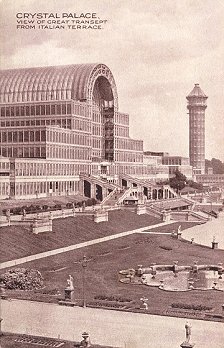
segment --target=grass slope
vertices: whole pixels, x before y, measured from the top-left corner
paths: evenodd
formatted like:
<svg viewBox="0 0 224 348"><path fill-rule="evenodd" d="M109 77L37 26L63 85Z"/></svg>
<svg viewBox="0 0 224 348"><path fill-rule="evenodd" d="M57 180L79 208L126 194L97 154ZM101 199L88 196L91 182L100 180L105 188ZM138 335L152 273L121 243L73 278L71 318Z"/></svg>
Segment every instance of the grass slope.
<svg viewBox="0 0 224 348"><path fill-rule="evenodd" d="M93 221L91 216L81 216L53 220L53 233L51 232L41 233L37 235L30 232L28 227L18 226L2 227L0 231L0 238L1 242L0 249L1 257L0 261L2 262L54 249L106 236L134 229L159 223L161 221L154 217L147 215L138 216L138 215L130 211L120 210L122 211L113 211L109 212L109 221L100 223L98 224Z"/></svg>
<svg viewBox="0 0 224 348"><path fill-rule="evenodd" d="M135 234L96 245L35 261L30 262L23 266L36 268L40 270L45 280L45 289L33 292L10 292L10 296L43 301L50 301L55 302L58 298L63 297L66 280L70 274L74 277L75 293L75 297L80 305L82 302L82 267L81 262L84 252L88 260L88 265L86 269L86 291L87 303L103 302L93 298L96 296L114 296L124 298L128 298L132 301L129 306L131 310L136 310L140 304L140 298L145 296L149 299L148 304L150 313L165 315L184 316L186 311L180 310L173 311L171 307L173 303L178 303L190 305L204 305L212 307L214 313L220 313L222 309L223 299L223 292L211 290L205 291L194 290L189 292L168 292L142 285L138 285L124 284L119 282L118 275L119 270L129 268L134 268L139 264L146 266L154 262L158 264L172 264L174 260L178 260L180 265L191 265L195 260L200 264L216 264L224 259L224 251L220 250L213 250L206 247L195 245L175 239L170 236L160 235ZM190 310L186 316L200 319L204 317L197 314L200 312ZM167 232L173 230L173 226L171 225L166 227ZM57 290L62 294L59 297Z"/></svg>
<svg viewBox="0 0 224 348"><path fill-rule="evenodd" d="M42 337L24 335L4 333L4 334L1 338L1 348L34 348L47 346L47 345L53 347L53 343L56 347L56 343L57 344L63 343L62 347L65 348L73 348L76 346L78 346L78 342L75 343L64 340L55 339L49 338L40 338ZM113 347L108 347L96 345L91 345L92 348L111 348ZM28 340L31 342L29 343L21 342L17 342L17 340L22 340L20 339ZM80 342L81 340L81 334L80 336ZM32 343L32 342L36 342L37 343Z"/></svg>

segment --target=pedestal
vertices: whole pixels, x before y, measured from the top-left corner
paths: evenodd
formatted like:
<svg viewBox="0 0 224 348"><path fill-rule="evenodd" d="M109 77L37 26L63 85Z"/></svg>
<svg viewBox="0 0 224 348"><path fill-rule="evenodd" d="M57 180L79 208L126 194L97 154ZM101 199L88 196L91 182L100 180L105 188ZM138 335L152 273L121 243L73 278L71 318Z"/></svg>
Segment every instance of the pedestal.
<svg viewBox="0 0 224 348"><path fill-rule="evenodd" d="M147 213L146 206L145 204L138 204L136 210L137 215L142 215Z"/></svg>
<svg viewBox="0 0 224 348"><path fill-rule="evenodd" d="M212 243L212 249L218 249L218 242L214 241Z"/></svg>
<svg viewBox="0 0 224 348"><path fill-rule="evenodd" d="M193 348L195 344L194 343L184 342L180 345L180 347L185 348Z"/></svg>
<svg viewBox="0 0 224 348"><path fill-rule="evenodd" d="M74 301L74 290L70 289L66 289L64 290L65 296L65 301L75 302Z"/></svg>

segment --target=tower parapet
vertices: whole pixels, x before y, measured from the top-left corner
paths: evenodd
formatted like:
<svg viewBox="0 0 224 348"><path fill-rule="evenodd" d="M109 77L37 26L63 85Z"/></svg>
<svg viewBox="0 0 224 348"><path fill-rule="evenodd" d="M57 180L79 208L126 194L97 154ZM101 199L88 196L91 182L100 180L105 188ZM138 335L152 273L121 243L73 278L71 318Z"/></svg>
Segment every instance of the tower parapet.
<svg viewBox="0 0 224 348"><path fill-rule="evenodd" d="M207 107L207 97L200 87L199 84L195 84L194 88L186 98L188 101L187 107L189 111L189 151L190 163L193 167L194 174L204 174L205 170L205 110Z"/></svg>

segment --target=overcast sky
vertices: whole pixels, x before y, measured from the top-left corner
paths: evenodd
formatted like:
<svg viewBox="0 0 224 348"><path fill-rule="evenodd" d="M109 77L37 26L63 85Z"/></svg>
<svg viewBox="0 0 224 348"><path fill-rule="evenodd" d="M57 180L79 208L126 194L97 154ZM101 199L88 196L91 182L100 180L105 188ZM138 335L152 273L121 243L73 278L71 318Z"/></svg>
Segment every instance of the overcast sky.
<svg viewBox="0 0 224 348"><path fill-rule="evenodd" d="M188 118L186 106L186 96L193 88L195 83L199 83L202 89L208 97L208 107L206 111L206 158L216 157L224 160L224 23L224 0L76 0L0 0L1 26L0 30L2 46L1 69L37 66L84 63L104 63L111 69L117 85L120 111L130 113L130 136L144 140L144 149L154 151L165 151L175 155L188 156ZM60 13L65 12L79 13L84 12L96 12L98 17L109 20L102 30L91 31L63 30L16 30L16 20L15 16L17 12L56 12Z"/></svg>

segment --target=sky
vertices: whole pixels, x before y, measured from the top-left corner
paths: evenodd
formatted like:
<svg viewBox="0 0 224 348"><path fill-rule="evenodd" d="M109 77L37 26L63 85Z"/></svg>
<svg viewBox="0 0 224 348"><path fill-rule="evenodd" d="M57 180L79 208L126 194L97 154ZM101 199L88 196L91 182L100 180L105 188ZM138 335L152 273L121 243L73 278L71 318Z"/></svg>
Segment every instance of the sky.
<svg viewBox="0 0 224 348"><path fill-rule="evenodd" d="M206 113L206 158L218 158L224 161L224 63L224 0L215 0L91 0L0 0L0 9L1 69L55 65L87 63L104 63L109 67L114 76L118 92L119 111L130 113L130 136L137 139L144 139L144 151L164 151L174 155L188 156L188 120L186 95L193 89L195 83L199 83L202 89L208 97ZM70 13L96 13L98 18L107 20L102 30L16 29L16 13L31 13Z"/></svg>

